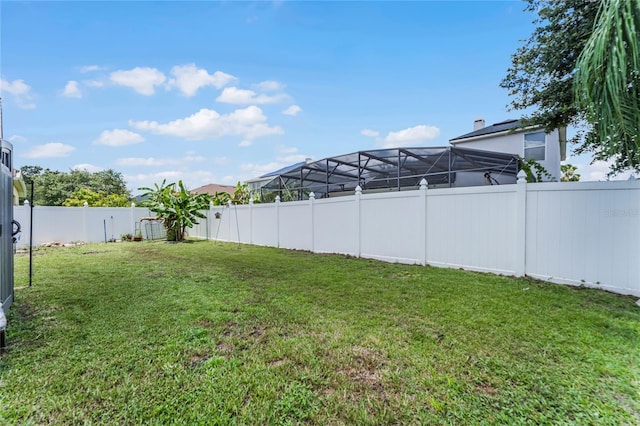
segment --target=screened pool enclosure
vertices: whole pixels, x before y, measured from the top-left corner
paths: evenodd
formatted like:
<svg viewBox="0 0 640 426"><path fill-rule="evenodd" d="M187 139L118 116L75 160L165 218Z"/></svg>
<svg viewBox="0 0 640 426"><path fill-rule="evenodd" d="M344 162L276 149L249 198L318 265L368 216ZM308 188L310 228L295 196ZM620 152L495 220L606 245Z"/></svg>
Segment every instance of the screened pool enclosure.
<svg viewBox="0 0 640 426"><path fill-rule="evenodd" d="M305 200L312 191L316 199L352 194L359 184L364 193L418 189L423 178L427 180L429 188L457 187L504 184L515 183L519 166L518 155L451 147L423 147L421 148L397 148L360 151L302 164L277 175L260 189L262 201L271 202L279 195L282 201Z"/></svg>

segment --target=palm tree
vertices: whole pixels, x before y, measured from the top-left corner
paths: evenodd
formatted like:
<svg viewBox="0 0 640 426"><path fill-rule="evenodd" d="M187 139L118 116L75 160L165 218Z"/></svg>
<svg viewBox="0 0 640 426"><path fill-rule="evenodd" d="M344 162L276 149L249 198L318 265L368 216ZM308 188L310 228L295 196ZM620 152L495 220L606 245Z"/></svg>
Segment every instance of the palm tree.
<svg viewBox="0 0 640 426"><path fill-rule="evenodd" d="M596 138L591 144L595 150L596 157L606 158L613 157L616 163L613 172L628 169L640 170L640 0L602 0L593 32L578 60L574 82L576 100L586 113L587 120L593 128L593 133Z"/></svg>

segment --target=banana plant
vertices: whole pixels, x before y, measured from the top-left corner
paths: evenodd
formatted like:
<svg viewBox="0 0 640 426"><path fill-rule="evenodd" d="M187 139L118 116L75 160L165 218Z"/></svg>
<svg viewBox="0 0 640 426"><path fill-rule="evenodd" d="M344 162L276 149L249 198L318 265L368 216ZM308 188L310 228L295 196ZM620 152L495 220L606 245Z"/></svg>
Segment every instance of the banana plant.
<svg viewBox="0 0 640 426"><path fill-rule="evenodd" d="M186 229L191 228L198 223L197 218L207 218L203 211L209 208L210 198L208 194L191 194L180 179L177 185L173 183L166 184L166 180L163 180L162 185L154 184L155 188L143 187L138 190L148 191L142 195L147 198L146 206L164 220L164 224L167 231L167 240L172 241L184 241L186 234Z"/></svg>

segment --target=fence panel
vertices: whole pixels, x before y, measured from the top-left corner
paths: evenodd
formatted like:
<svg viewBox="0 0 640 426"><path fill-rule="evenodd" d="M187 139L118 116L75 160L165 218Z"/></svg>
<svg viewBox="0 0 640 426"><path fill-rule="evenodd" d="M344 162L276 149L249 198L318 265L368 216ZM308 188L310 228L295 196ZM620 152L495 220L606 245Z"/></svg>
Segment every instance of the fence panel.
<svg viewBox="0 0 640 426"><path fill-rule="evenodd" d="M104 242L113 238L119 239L122 234L129 233L133 234L135 230L135 223L143 217L147 217L151 214L147 208L78 207L36 206L32 209L27 205L14 207L14 214L23 226L21 235L17 245L18 248L25 248L29 246L29 225L31 210L33 211L33 246L51 242L71 243L80 241L85 242Z"/></svg>
<svg viewBox="0 0 640 426"><path fill-rule="evenodd" d="M424 220L424 212L420 205L424 201L420 194L420 190L379 194L367 194L361 196L360 216L361 224L361 256L395 262L414 264L423 263L423 251L420 246L424 243L424 232L420 232L420 222Z"/></svg>
<svg viewBox="0 0 640 426"><path fill-rule="evenodd" d="M279 232L279 243L282 248L305 250L312 250L312 220L311 210L312 206L309 201L298 201L296 202L281 203L279 207L280 220Z"/></svg>
<svg viewBox="0 0 640 426"><path fill-rule="evenodd" d="M252 232L252 243L257 245L277 247L279 243L278 240L278 217L277 212L278 208L277 204L273 203L271 204L260 204L252 206L252 221L250 225Z"/></svg>
<svg viewBox="0 0 640 426"><path fill-rule="evenodd" d="M516 270L515 240L516 226L516 185L505 185L501 186L429 190L427 202L427 262L438 266L459 267L483 271L489 271L506 274L514 274Z"/></svg>
<svg viewBox="0 0 640 426"><path fill-rule="evenodd" d="M527 206L526 274L539 278L576 285L588 284L615 291L623 291L640 295L640 203L638 181L622 182L589 182L528 184Z"/></svg>
<svg viewBox="0 0 640 426"><path fill-rule="evenodd" d="M322 253L335 253L346 254L358 256L358 234L359 226L358 211L355 202L355 196L346 196L344 197L314 200L314 216L313 233L314 251Z"/></svg>

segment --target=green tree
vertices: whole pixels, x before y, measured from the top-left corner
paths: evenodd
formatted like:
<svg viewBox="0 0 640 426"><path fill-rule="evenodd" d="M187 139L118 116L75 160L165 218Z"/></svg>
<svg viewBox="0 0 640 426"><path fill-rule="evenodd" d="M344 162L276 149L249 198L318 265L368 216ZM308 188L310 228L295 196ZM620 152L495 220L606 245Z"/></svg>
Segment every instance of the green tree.
<svg viewBox="0 0 640 426"><path fill-rule="evenodd" d="M174 183L166 184L166 180L163 180L162 185L154 184L154 188L145 187L137 189L147 192L141 196L148 198L145 205L163 219L167 232L167 239L170 241L184 241L186 234L186 229L198 224L197 219L207 217L202 211L209 208L210 196L207 194L191 194L180 179L177 185Z"/></svg>
<svg viewBox="0 0 640 426"><path fill-rule="evenodd" d="M616 172L631 169L640 170L640 0L604 0L600 6L594 30L578 59L573 87L578 105L585 113L586 120L591 125L591 133L584 143L583 147L592 151L597 159L614 159L612 171Z"/></svg>
<svg viewBox="0 0 640 426"><path fill-rule="evenodd" d="M249 185L246 183L242 184L241 182L238 182L235 189L233 196L231 198L232 204L248 204L251 197L251 194L249 189Z"/></svg>
<svg viewBox="0 0 640 426"><path fill-rule="evenodd" d="M577 167L570 164L561 165L561 182L570 182L579 181L581 175L576 173Z"/></svg>
<svg viewBox="0 0 640 426"><path fill-rule="evenodd" d="M67 173L43 168L39 166L22 166L21 171L26 182L34 181L34 205L61 206L68 199L73 198L74 192L85 189L98 193L103 192L107 198L113 195L124 197L128 201L132 198L123 178L122 174L111 169L93 173L83 170L72 170Z"/></svg>
<svg viewBox="0 0 640 426"><path fill-rule="evenodd" d="M523 126L536 125L542 126L548 131L562 127L573 126L579 130L570 142L574 143L578 154L592 152L595 160L608 160L613 157L609 151L598 150L596 133L587 124L588 115L586 109L577 101L574 89L574 77L578 59L593 34L600 5L600 0L526 0L525 11L537 13L537 17L534 21L536 27L532 34L512 56L512 63L501 83L501 87L506 88L512 97L509 107L515 110L534 110L523 117ZM618 171L619 167L613 167L612 172Z"/></svg>
<svg viewBox="0 0 640 426"><path fill-rule="evenodd" d="M537 27L529 38L512 56L512 63L501 83L501 87L506 88L513 97L510 103L511 109L522 110L535 107L535 111L525 118L526 124L542 125L551 130L569 125L579 125L584 117L583 112L579 109L574 101L572 86L573 76L577 60L592 32L599 6L598 1L586 0L525 0L527 4L525 11L536 12L538 16L534 21Z"/></svg>
<svg viewBox="0 0 640 426"><path fill-rule="evenodd" d="M63 202L63 206L75 206L79 207L83 206L85 202L91 207L126 207L130 205L129 197L119 194L107 194L103 191L96 192L90 189L82 188L73 193L72 195Z"/></svg>
<svg viewBox="0 0 640 426"><path fill-rule="evenodd" d="M214 205L218 206L222 206L227 205L227 202L231 200L231 196L229 193L225 192L216 192L212 199Z"/></svg>

